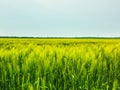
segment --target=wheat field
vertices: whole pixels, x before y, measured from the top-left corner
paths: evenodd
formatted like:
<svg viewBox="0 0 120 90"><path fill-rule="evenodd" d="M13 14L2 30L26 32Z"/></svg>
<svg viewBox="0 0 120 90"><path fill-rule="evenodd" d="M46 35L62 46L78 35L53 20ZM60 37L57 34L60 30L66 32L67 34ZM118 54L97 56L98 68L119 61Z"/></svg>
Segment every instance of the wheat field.
<svg viewBox="0 0 120 90"><path fill-rule="evenodd" d="M0 38L0 90L120 90L120 39L48 39L18 38Z"/></svg>

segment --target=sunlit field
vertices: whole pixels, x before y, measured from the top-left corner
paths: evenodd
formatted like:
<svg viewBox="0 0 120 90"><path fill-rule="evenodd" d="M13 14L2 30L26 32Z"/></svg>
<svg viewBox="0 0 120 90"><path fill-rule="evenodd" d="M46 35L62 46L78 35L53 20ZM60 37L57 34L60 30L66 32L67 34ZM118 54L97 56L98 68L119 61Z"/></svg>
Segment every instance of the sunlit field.
<svg viewBox="0 0 120 90"><path fill-rule="evenodd" d="M0 38L0 90L120 90L120 39L48 39L18 38Z"/></svg>

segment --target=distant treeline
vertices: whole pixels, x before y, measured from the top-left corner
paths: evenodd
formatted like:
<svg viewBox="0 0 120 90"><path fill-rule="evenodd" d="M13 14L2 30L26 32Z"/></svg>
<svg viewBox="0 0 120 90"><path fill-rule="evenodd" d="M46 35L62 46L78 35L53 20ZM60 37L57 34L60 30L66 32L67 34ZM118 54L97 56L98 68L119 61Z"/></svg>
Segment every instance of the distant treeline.
<svg viewBox="0 0 120 90"><path fill-rule="evenodd" d="M120 37L34 37L20 36L0 36L0 38L32 38L45 39L120 39Z"/></svg>

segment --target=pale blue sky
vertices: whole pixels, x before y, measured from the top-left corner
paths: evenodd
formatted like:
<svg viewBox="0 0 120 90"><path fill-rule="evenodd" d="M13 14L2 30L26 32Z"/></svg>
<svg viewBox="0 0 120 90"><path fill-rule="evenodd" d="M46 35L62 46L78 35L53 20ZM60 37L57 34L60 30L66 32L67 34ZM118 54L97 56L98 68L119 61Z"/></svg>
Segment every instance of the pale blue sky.
<svg viewBox="0 0 120 90"><path fill-rule="evenodd" d="M86 37L93 36L91 37L102 36L108 36L106 37L113 36L120 36L120 0L0 0L0 36L27 36L37 36L41 37L42 35L43 37L50 36L48 37L54 36L52 37L60 36L64 37L65 36L82 37Z"/></svg>

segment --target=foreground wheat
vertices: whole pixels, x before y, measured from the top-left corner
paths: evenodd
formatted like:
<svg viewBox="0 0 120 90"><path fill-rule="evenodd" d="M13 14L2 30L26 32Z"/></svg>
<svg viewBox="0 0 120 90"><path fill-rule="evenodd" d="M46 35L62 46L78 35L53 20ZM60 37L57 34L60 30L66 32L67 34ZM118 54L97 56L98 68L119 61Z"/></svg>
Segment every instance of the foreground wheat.
<svg viewBox="0 0 120 90"><path fill-rule="evenodd" d="M100 40L92 39L94 40L72 39L19 39L0 39L0 90L120 90L120 44L120 40Z"/></svg>

